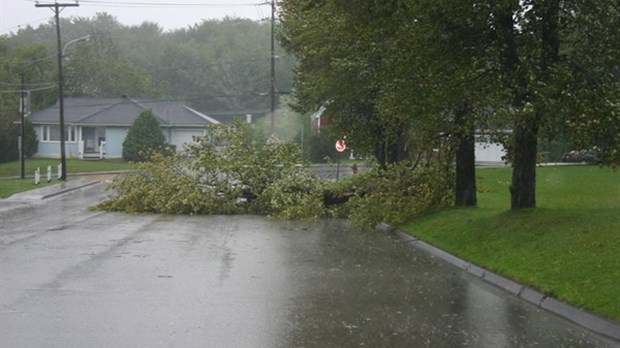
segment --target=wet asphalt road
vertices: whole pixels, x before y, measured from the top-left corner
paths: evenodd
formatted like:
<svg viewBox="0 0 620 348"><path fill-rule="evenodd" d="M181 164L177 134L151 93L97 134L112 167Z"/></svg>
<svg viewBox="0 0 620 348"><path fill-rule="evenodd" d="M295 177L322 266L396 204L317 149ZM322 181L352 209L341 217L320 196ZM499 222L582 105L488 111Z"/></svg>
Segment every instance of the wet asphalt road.
<svg viewBox="0 0 620 348"><path fill-rule="evenodd" d="M0 347L419 347L618 347L614 343L511 296L420 251L414 250L393 238L377 232L362 232L343 221L281 222L250 216L167 216L93 212L86 210L104 195L102 184L33 205L0 211Z"/></svg>

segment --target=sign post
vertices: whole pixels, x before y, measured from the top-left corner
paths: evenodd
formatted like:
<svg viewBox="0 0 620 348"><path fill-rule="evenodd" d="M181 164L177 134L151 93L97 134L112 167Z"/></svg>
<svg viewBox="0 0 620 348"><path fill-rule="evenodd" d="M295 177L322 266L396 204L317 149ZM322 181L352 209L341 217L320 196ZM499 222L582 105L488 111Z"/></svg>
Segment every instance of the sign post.
<svg viewBox="0 0 620 348"><path fill-rule="evenodd" d="M346 150L346 144L344 140L342 139L339 140L338 139L335 145L335 149L340 153L341 153ZM339 179L340 161L340 157L338 157L337 167L336 180L337 182Z"/></svg>

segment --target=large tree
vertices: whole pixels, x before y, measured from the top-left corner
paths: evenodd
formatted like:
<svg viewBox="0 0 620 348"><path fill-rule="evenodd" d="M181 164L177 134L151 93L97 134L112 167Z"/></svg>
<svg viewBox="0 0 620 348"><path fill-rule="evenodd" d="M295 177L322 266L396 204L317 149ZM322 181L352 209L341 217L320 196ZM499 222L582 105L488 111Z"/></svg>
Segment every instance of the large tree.
<svg viewBox="0 0 620 348"><path fill-rule="evenodd" d="M283 23L281 38L283 45L298 57L295 87L300 109L310 111L322 105L326 107L326 115L335 134L340 133L358 153L374 155L382 165L408 158L407 135L410 123L399 115L382 114L377 104L381 89L379 83L383 71L382 63L392 42L389 38L395 27L391 24L398 7L396 2L371 1L362 6L356 2L352 4L338 1L283 1L281 5L281 16Z"/></svg>
<svg viewBox="0 0 620 348"><path fill-rule="evenodd" d="M0 162L16 160L19 156L18 147L18 138L21 133L19 124L20 120L20 98L28 96L27 100L30 111L35 111L53 101L57 92L56 85L52 78L54 76L53 61L42 45L22 45L13 50L9 49L7 37L0 37ZM26 140L33 140L32 127L27 127ZM37 150L28 145L27 150L28 155Z"/></svg>
<svg viewBox="0 0 620 348"><path fill-rule="evenodd" d="M511 205L514 209L534 207L536 203L536 165L542 128L571 136L582 146L595 147L606 163L618 162L620 118L618 108L618 2L602 3L590 0L569 1L553 0L511 0L495 2L477 1L454 3L431 1L353 1L325 0L321 1L283 1L284 42L299 58L296 82L301 103L309 107L322 101L330 101L328 112L334 125L342 130L359 128L368 132L360 141L365 144L381 144L380 139L390 139L396 142L382 144L381 148L388 149L396 143L411 146L411 135L427 143L432 143L433 135L450 135L457 155L457 205L475 205L474 130L504 131L512 164Z"/></svg>
<svg viewBox="0 0 620 348"><path fill-rule="evenodd" d="M427 1L412 3L397 1L332 1L317 2L283 2L283 43L300 58L297 73L297 90L300 103L310 108L323 101L329 101L326 112L330 118L330 126L352 138L352 145L373 153L383 164L410 158L412 152L426 151L449 143L457 156L456 205L476 205L474 158L474 136L476 117L484 105L482 95L487 92L487 72L480 69L480 60L475 54L484 51L476 33L485 24L484 20L470 21L477 8L461 4L456 10L453 5Z"/></svg>
<svg viewBox="0 0 620 348"><path fill-rule="evenodd" d="M598 139L604 147L600 153L609 163L614 161L613 153L618 150L619 106L614 100L618 100L618 81L613 76L618 67L618 32L612 29L620 24L618 1L605 3L587 0L573 1L550 0L534 1L521 1L515 0L495 3L492 8L489 26L493 33L492 48L496 53L501 72L502 87L507 93L507 100L498 100L497 108L513 119L511 158L514 167L511 188L511 207L514 209L536 207L536 167L538 152L538 142L541 128L564 128L567 120L577 125L571 131L584 131L580 138L583 145L598 146L596 134L603 134L605 139ZM601 129L600 124L606 124L611 133ZM610 41L607 36L611 36L616 41Z"/></svg>

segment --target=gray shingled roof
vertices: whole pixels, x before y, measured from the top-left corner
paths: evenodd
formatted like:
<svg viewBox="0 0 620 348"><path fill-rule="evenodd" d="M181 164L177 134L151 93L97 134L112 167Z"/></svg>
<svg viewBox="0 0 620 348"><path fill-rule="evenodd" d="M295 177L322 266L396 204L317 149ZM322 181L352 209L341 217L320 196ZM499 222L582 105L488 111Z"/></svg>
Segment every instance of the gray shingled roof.
<svg viewBox="0 0 620 348"><path fill-rule="evenodd" d="M108 126L131 126L142 111L151 109L163 127L177 126L186 127L201 127L205 125L220 122L186 106L182 102L176 101L144 100L136 100L129 98L64 98L64 105L65 123L69 125ZM59 124L59 105L57 103L50 107L36 112L28 116L32 124Z"/></svg>

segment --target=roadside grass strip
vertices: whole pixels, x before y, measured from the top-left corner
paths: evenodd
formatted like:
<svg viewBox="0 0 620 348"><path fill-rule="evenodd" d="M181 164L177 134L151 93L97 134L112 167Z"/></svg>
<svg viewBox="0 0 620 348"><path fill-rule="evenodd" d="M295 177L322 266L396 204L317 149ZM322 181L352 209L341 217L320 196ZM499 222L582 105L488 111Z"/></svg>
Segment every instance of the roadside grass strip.
<svg viewBox="0 0 620 348"><path fill-rule="evenodd" d="M510 168L478 169L478 208L451 208L404 225L399 228L417 238L479 266L507 277L550 296L620 322L620 172L594 166L570 166L566 167L541 167L537 169L537 208L511 212L509 205Z"/></svg>

